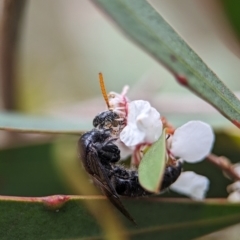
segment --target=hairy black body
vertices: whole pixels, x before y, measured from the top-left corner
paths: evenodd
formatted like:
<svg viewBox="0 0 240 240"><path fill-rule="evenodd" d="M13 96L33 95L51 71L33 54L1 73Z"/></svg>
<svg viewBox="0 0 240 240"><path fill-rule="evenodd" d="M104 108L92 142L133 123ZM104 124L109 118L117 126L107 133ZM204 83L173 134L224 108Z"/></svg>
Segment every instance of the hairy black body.
<svg viewBox="0 0 240 240"><path fill-rule="evenodd" d="M91 131L86 133L81 136L78 142L80 157L87 172L91 175L94 182L108 198L129 220L135 223L134 219L130 215L121 202L117 192L112 183L110 179L113 172L112 169L112 164L120 160L120 152L117 146L112 143L115 139L112 139L110 134L103 130L98 130L94 129Z"/></svg>
<svg viewBox="0 0 240 240"><path fill-rule="evenodd" d="M152 193L147 191L143 188L141 186L138 179L138 173L136 170L132 170L126 169L123 166L119 165L112 165L112 169L111 170L107 170L109 178L114 187L119 195L133 197L140 197L150 195L154 194ZM164 173L160 191L163 191L168 188L171 184L175 182L181 173L182 171L182 164L180 163L179 162L177 166L167 166Z"/></svg>
<svg viewBox="0 0 240 240"><path fill-rule="evenodd" d="M79 148L80 158L86 171L92 176L94 182L117 208L130 220L134 222L133 218L131 216L120 201L119 195L131 197L139 197L153 194L142 188L138 180L138 173L136 170L126 169L123 166L115 164L120 160L120 151L114 143L117 139L113 137L112 130L112 125L116 125L116 121L118 121L118 126L120 130L123 122L119 121L119 116L111 111L107 111L100 114L94 118L93 124L95 128L81 136L78 143ZM167 188L174 182L175 182L181 173L182 169L181 162L176 166L167 166L165 170L161 187L161 191Z"/></svg>

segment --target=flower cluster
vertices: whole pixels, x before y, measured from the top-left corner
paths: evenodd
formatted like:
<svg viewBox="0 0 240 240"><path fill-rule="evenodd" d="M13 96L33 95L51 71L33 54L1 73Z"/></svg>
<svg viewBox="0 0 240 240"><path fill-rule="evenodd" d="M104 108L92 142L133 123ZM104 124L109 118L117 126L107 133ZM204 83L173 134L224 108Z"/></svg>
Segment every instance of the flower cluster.
<svg viewBox="0 0 240 240"><path fill-rule="evenodd" d="M162 121L160 114L156 109L151 106L149 102L141 100L130 101L126 98L127 88L124 88L123 92L119 94L111 92L109 95L109 100L110 106L120 117L125 119L126 124L120 134L117 144L121 151L121 157L123 158L131 154L132 154L132 163L137 165L141 159L141 154L137 154L142 147L149 146L158 140L161 135L163 130L163 126L167 127ZM201 161L209 154L212 148L214 140L214 134L211 127L206 123L199 121L190 121L170 133L167 140L167 149L168 159L175 162L179 161L183 162L194 163ZM190 197L193 199L200 200L204 198L209 186L209 180L205 177L190 171L182 172L177 181L171 185L170 189Z"/></svg>
<svg viewBox="0 0 240 240"><path fill-rule="evenodd" d="M228 201L233 202L240 202L240 181L236 181L227 187L227 191L229 192ZM233 165L233 169L239 176L240 174L240 163L236 163L238 164Z"/></svg>

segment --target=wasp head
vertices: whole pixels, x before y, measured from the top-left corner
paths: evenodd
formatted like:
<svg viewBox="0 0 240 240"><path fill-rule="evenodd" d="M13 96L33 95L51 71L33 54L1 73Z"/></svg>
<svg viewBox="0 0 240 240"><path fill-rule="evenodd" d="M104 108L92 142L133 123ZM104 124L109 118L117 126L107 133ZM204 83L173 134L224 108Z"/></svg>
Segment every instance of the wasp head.
<svg viewBox="0 0 240 240"><path fill-rule="evenodd" d="M123 128L125 127L125 119L121 118L120 117L118 114L110 110L108 110L98 114L93 120L93 126L98 129L106 130L110 130L111 134L111 135L118 136Z"/></svg>

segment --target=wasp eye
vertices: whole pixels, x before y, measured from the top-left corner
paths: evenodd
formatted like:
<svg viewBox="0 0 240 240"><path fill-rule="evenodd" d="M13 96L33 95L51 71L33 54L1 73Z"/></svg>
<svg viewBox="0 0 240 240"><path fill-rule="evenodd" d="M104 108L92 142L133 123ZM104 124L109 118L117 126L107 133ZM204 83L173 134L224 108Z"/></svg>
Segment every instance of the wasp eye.
<svg viewBox="0 0 240 240"><path fill-rule="evenodd" d="M93 126L96 127L98 126L100 122L99 121L99 117L98 116L94 118L93 122Z"/></svg>

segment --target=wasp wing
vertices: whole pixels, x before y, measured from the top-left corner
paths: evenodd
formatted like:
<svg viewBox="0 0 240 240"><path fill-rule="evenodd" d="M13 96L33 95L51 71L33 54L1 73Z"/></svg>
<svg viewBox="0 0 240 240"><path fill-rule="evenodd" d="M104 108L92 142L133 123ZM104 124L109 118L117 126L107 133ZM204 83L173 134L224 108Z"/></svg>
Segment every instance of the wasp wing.
<svg viewBox="0 0 240 240"><path fill-rule="evenodd" d="M134 220L129 213L125 208L120 200L120 199L108 176L107 171L101 163L99 159L96 151L92 151L87 154L89 169L91 169L91 172L89 172L91 175L95 184L100 187L104 195L108 196L107 197L116 208L131 221L136 224Z"/></svg>

